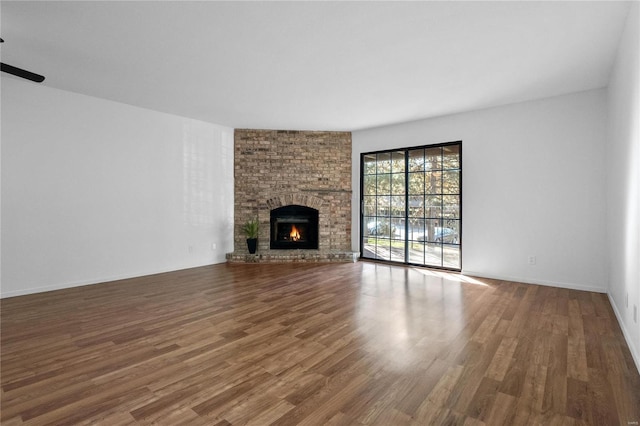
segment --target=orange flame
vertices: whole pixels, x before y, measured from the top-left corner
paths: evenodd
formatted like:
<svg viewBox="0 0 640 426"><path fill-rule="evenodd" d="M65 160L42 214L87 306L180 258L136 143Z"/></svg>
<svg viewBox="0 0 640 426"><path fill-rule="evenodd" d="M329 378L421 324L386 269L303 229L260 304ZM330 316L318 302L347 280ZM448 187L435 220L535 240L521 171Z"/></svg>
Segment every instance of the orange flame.
<svg viewBox="0 0 640 426"><path fill-rule="evenodd" d="M290 233L290 237L292 241L297 241L300 239L300 235L299 232L295 226L296 225L292 225L292 229Z"/></svg>

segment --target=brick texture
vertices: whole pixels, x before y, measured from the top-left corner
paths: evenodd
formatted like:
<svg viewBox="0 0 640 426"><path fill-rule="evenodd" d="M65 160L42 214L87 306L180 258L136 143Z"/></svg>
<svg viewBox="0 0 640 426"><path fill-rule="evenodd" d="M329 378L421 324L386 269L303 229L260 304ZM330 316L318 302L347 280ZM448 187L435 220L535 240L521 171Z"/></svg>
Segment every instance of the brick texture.
<svg viewBox="0 0 640 426"><path fill-rule="evenodd" d="M253 130L245 129L236 129L234 139L235 211L235 228L234 232L235 254L247 253L246 238L240 229L247 220L257 217L260 224L258 252L286 260L288 250L269 250L269 241L270 210L284 205L296 204L319 209L319 249L316 258L324 253L347 252L351 251L351 132Z"/></svg>

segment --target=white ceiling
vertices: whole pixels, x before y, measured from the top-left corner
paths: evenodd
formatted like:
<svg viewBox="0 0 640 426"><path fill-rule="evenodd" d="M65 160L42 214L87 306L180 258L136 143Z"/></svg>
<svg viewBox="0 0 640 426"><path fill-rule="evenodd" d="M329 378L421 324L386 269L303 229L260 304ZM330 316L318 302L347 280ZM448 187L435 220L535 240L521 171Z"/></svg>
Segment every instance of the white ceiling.
<svg viewBox="0 0 640 426"><path fill-rule="evenodd" d="M630 3L620 2L196 2L178 1L152 2L57 2L1 1L2 61L47 76L44 85L207 121L236 128L254 128L324 130L355 130L606 86Z"/></svg>

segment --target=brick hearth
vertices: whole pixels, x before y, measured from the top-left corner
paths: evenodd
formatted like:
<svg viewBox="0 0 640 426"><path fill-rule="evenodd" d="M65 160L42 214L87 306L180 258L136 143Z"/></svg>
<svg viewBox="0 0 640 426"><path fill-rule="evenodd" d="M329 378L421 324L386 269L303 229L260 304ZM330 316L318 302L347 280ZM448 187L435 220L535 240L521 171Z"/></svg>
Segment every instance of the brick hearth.
<svg viewBox="0 0 640 426"><path fill-rule="evenodd" d="M351 252L351 132L280 131L236 129L234 138L235 202L234 253L227 253L227 260L233 262L351 262L357 260L357 253ZM270 250L269 231L270 209L291 204L303 205L319 210L319 239L318 250ZM248 253L246 238L240 228L247 220L258 217L260 226L257 252L254 256Z"/></svg>

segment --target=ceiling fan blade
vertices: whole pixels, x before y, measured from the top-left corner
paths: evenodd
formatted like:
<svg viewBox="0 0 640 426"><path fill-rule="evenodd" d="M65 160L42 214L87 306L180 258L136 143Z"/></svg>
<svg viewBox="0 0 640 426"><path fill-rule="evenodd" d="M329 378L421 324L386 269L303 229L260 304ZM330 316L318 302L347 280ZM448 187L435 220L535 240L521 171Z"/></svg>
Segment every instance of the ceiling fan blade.
<svg viewBox="0 0 640 426"><path fill-rule="evenodd" d="M8 73L34 82L41 83L45 78L44 76L19 68L4 63L0 63L0 71Z"/></svg>

